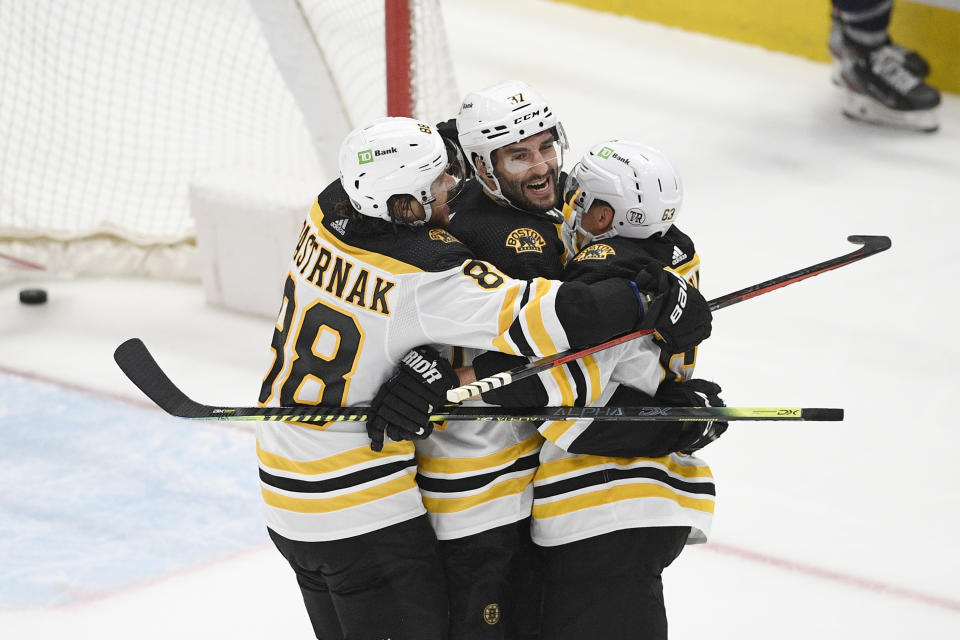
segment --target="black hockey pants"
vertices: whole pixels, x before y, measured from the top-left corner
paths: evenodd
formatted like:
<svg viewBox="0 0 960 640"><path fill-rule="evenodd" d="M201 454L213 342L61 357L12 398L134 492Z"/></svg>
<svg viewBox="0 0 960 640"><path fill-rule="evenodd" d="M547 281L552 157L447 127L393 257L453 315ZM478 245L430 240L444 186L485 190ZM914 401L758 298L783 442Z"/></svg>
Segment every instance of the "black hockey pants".
<svg viewBox="0 0 960 640"><path fill-rule="evenodd" d="M663 598L661 572L682 552L690 527L652 527L621 530L563 545L543 548L544 564L544 596L542 634L543 640L665 640L667 636L667 621Z"/></svg>
<svg viewBox="0 0 960 640"><path fill-rule="evenodd" d="M448 604L443 570L437 552L437 541L425 515L386 528L350 538L323 542L305 542L290 540L268 529L271 538L295 572L316 637L321 640L447 640Z"/></svg>
<svg viewBox="0 0 960 640"><path fill-rule="evenodd" d="M450 601L450 640L536 640L539 636L541 596L541 578L538 548L530 540L530 518L458 539L440 541L440 553L446 574Z"/></svg>

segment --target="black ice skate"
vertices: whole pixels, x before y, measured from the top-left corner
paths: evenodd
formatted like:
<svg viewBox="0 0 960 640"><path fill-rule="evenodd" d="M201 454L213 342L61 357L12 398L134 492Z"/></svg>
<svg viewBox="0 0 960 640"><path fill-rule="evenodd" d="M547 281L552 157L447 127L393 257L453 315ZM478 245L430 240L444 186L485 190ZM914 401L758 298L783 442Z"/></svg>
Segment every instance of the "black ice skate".
<svg viewBox="0 0 960 640"><path fill-rule="evenodd" d="M836 85L841 86L842 61L848 46L849 38L844 38L842 23L835 10L832 14L831 28L828 40L828 46L830 54L834 60L832 80ZM885 40L878 45L889 47L892 54L899 58L904 68L912 74L921 78L926 78L930 73L930 65L919 53L893 42L887 34Z"/></svg>
<svg viewBox="0 0 960 640"><path fill-rule="evenodd" d="M841 68L842 87L844 91L843 113L850 118L872 123L928 132L937 131L939 124L937 108L941 100L939 91L925 83L922 77L910 72L906 67L903 56L892 46L888 44L872 48L853 46L847 40Z"/></svg>

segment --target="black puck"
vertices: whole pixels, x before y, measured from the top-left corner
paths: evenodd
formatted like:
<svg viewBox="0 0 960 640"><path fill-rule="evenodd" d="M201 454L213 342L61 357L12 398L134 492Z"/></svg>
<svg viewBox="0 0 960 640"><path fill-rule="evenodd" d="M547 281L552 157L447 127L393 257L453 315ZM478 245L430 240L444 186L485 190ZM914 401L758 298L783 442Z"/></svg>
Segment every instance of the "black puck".
<svg viewBox="0 0 960 640"><path fill-rule="evenodd" d="M46 290L37 288L31 288L20 290L19 295L20 303L33 305L46 303L47 299L47 294Z"/></svg>

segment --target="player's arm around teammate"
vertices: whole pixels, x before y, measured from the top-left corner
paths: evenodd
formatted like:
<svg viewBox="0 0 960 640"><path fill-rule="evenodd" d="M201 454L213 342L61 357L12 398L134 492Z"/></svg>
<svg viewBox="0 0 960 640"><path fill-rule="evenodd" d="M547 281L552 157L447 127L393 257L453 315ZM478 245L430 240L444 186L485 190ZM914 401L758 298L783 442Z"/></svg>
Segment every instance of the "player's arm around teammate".
<svg viewBox="0 0 960 640"><path fill-rule="evenodd" d="M535 637L538 622L539 594L535 570L530 569L529 515L533 498L532 481L542 440L534 426L526 423L453 424L424 440L417 440L419 486L438 537L450 587L452 637L461 638ZM535 90L522 82L508 81L467 94L452 128L452 136L461 145L478 180L468 184L456 203L450 229L481 260L494 264L497 273L524 280L560 277L567 254L557 211L563 149L567 146L563 129L549 105ZM570 308L578 310L580 317L565 322L571 343L589 344L618 311L596 300L597 292L589 288L570 293ZM549 331L508 332L505 344L493 345L505 353L521 354L533 348L544 354L561 350ZM527 299L536 307L542 288L518 291L517 300ZM413 415L410 431L426 430ZM404 388L395 401L408 408L402 397L411 393ZM592 338L583 334L584 328L596 333Z"/></svg>
<svg viewBox="0 0 960 640"><path fill-rule="evenodd" d="M666 620L660 575L689 541L704 541L713 511L713 482L708 466L697 458L673 452L693 453L723 432L724 423L621 423L547 422L540 429L548 439L541 452L541 465L535 478L534 539L543 549L545 560L544 636L563 640L591 635L607 638L666 638ZM632 272L643 264L667 264L682 277L690 293L698 282L699 261L691 241L674 226L681 202L681 184L671 164L655 149L620 141L609 141L595 146L572 171L566 200L575 210L586 245L568 265L564 277L589 282L619 272ZM721 406L717 384L690 379L695 352L669 332L661 332L661 339L642 338L597 354L596 358L569 364L566 369L484 395L488 400L506 404L526 404L532 398L551 405L561 397L564 380L583 378L581 403L604 404ZM489 355L473 362L480 377L503 365L501 356Z"/></svg>
<svg viewBox="0 0 960 640"><path fill-rule="evenodd" d="M631 328L638 321L640 304L630 280L612 280L599 288L548 281L514 281L477 259L442 228L449 214L449 203L462 183L461 163L430 125L404 118L382 118L350 133L340 151L341 177L321 192L306 218L291 261L271 345L270 364L261 389L260 403L267 406L367 404L393 372L393 364L421 344L454 341L480 348L505 347L533 356L543 352L532 336L549 334L559 349ZM340 421L327 424L264 422L257 425L257 448L264 516L273 541L295 571L315 633L322 638L360 637L427 640L448 637L448 612L444 573L437 556L436 541L416 485L414 453L411 443L386 441L380 451L372 451L365 424ZM569 301L583 299L615 309L617 317L600 327L584 325L583 313Z"/></svg>

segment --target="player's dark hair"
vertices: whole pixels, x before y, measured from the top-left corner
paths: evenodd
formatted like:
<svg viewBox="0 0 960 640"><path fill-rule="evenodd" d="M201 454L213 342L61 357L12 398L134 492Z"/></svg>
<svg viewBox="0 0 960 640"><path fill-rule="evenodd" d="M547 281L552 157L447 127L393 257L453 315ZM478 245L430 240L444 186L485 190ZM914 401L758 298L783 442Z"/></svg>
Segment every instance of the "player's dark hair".
<svg viewBox="0 0 960 640"><path fill-rule="evenodd" d="M389 231L393 230L394 226L391 222L363 215L357 211L348 201L344 200L334 204L334 215L343 218L347 218L355 222L351 223L351 231L362 236L370 236L381 235Z"/></svg>
<svg viewBox="0 0 960 640"><path fill-rule="evenodd" d="M414 213L412 205L414 200L413 196L406 194L396 194L389 197L387 201L388 210L393 221L400 224L409 224L418 220Z"/></svg>

